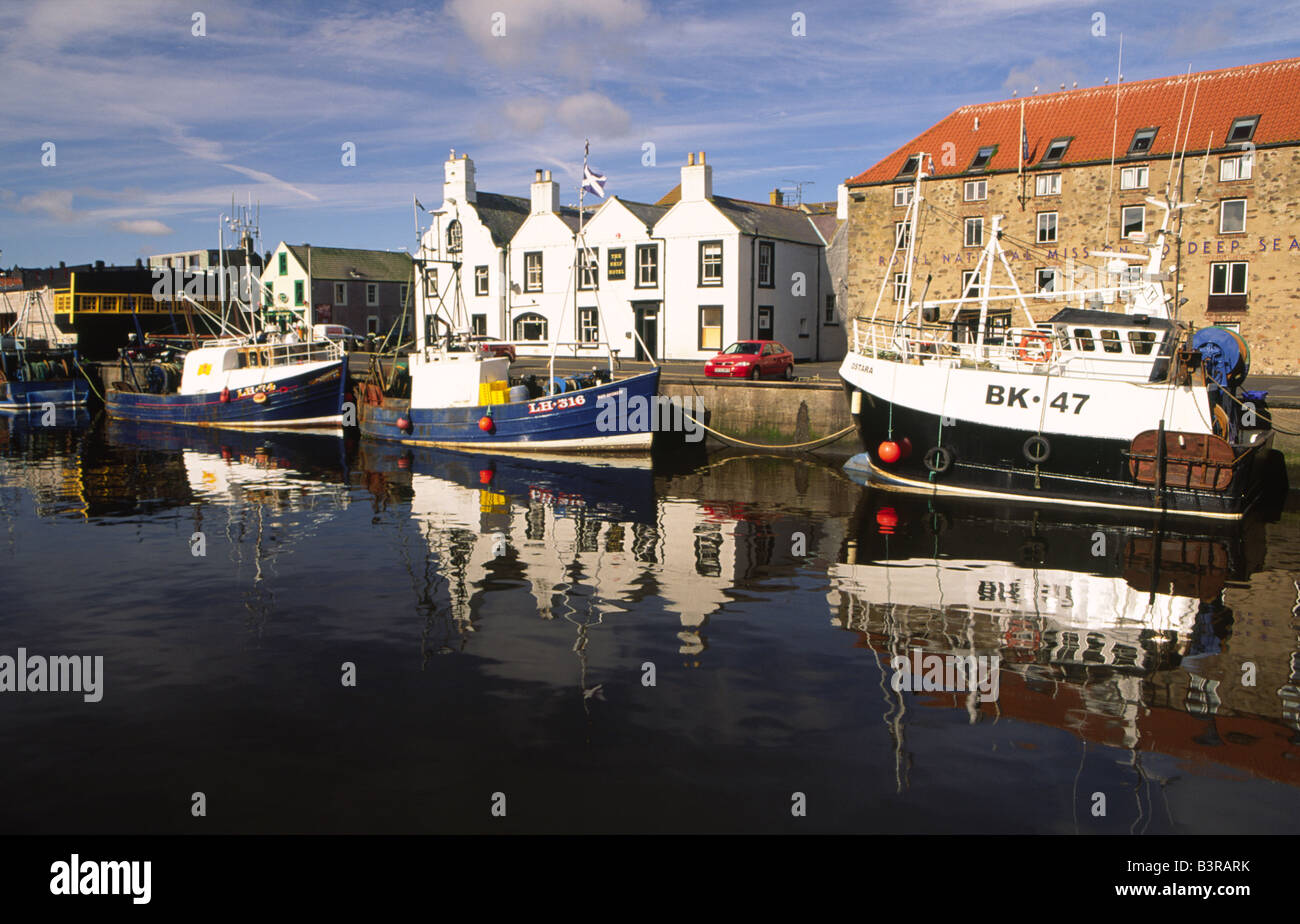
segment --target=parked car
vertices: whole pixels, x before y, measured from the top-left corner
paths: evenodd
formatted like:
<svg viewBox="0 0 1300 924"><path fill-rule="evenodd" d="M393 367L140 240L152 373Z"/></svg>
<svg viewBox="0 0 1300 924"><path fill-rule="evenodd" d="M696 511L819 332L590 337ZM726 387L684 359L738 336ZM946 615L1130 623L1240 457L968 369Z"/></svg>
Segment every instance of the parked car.
<svg viewBox="0 0 1300 924"><path fill-rule="evenodd" d="M313 334L316 339L328 339L341 343L346 349L350 349L363 342L363 338L356 336L349 327L338 324L329 324L321 323L313 325Z"/></svg>
<svg viewBox="0 0 1300 924"><path fill-rule="evenodd" d="M779 342L767 340L744 340L733 343L706 362L704 370L706 377L726 377L755 379L780 376L788 380L794 380L794 355Z"/></svg>
<svg viewBox="0 0 1300 924"><path fill-rule="evenodd" d="M516 351L513 345L495 338L483 335L476 335L468 338L470 344L482 352L492 355L506 357L512 362L516 360Z"/></svg>

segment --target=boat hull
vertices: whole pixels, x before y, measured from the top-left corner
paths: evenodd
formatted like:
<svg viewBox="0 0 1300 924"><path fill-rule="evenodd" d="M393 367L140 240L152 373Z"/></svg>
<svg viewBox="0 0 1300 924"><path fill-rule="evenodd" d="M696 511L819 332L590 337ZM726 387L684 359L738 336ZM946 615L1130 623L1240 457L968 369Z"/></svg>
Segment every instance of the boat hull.
<svg viewBox="0 0 1300 924"><path fill-rule="evenodd" d="M654 433L647 422L646 429L619 428L617 424L632 417L609 412L611 407L634 407L641 402L649 403L657 394L659 369L640 375L571 392L516 403L446 408L411 407L409 400L386 398L379 404L359 402L359 425L363 437L412 445L494 451L498 450L590 453L650 451ZM485 431L479 424L487 416L492 417L492 427ZM611 416L617 425L609 426Z"/></svg>
<svg viewBox="0 0 1300 924"><path fill-rule="evenodd" d="M156 394L128 391L112 386L107 393L105 403L109 416L116 420L238 429L274 429L341 428L343 423L343 402L347 376L346 361L315 364L311 369L282 376L261 385L229 391L224 402L220 391L191 394Z"/></svg>
<svg viewBox="0 0 1300 924"><path fill-rule="evenodd" d="M845 472L855 480L902 492L1089 508L1114 512L1163 510L1174 515L1239 520L1263 494L1267 459L1272 443L1272 431L1266 431L1231 465L1231 477L1221 490L1140 483L1131 472L1133 438L1044 431L1050 455L1036 465L1026 456L1026 442L1039 431L944 415L870 393L846 379L846 386L863 451L845 463ZM905 436L911 443L910 454L889 463L879 456L882 441L901 442ZM948 453L948 469L938 473L926 465L927 453L939 446ZM930 457L942 466L943 457Z"/></svg>
<svg viewBox="0 0 1300 924"><path fill-rule="evenodd" d="M52 404L56 409L82 407L88 404L90 392L89 382L80 378L71 378L32 382L22 382L10 381L0 384L0 411L39 411Z"/></svg>

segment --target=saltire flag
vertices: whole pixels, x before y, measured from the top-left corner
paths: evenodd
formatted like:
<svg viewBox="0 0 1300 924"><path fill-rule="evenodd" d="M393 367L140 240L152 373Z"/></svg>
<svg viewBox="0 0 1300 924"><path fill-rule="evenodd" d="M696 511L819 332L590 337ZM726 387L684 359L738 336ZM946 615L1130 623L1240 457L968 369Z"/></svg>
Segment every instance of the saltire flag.
<svg viewBox="0 0 1300 924"><path fill-rule="evenodd" d="M419 202L418 197L413 197L415 205L417 209L427 211L420 201Z"/></svg>
<svg viewBox="0 0 1300 924"><path fill-rule="evenodd" d="M590 192L598 198L603 198L605 185L607 178L603 175L597 173L593 170L584 161L584 172L582 184L582 189Z"/></svg>

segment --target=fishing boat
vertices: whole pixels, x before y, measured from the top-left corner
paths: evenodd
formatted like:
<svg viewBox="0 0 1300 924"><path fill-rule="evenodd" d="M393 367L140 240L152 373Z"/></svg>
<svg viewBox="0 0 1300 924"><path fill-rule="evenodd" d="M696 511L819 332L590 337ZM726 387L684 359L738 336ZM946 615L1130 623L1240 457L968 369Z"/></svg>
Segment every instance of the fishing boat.
<svg viewBox="0 0 1300 924"><path fill-rule="evenodd" d="M450 266L447 287L433 300L421 302L414 349L386 372L376 361L367 381L358 386L358 424L363 437L420 446L500 451L603 453L624 451L645 452L651 449L657 415L665 409L656 403L660 369L624 376L617 373L614 353L605 339L600 341L608 365L580 375L556 376L555 350L576 344L553 342L546 376L511 374L515 345L495 341L487 350L473 332L463 301L461 248L456 241L444 247L440 235L434 254L422 243L416 263L423 276L430 265ZM579 191L578 226L569 284L576 303L579 254L587 252L582 227L584 185ZM423 240L417 220L417 240Z"/></svg>
<svg viewBox="0 0 1300 924"><path fill-rule="evenodd" d="M28 291L15 321L0 338L0 412L43 413L85 407L90 397L90 383L80 372L77 350L72 345L51 342L47 337L30 337L33 320L38 323L47 335L57 330L37 292ZM46 316L38 319L34 317L34 312L43 312Z"/></svg>
<svg viewBox="0 0 1300 924"><path fill-rule="evenodd" d="M219 330L219 336L200 345L196 337L193 348L170 347L141 362L131 348L120 350L119 378L109 384L104 401L109 417L119 420L242 429L340 429L343 424L343 407L347 376L347 357L341 345L326 339L315 339L306 307L300 328L308 339L299 341L294 333L283 337L260 320L252 293L242 303L235 293L230 293L231 310L217 317L188 295L178 293L190 318L195 311ZM251 254L255 232L245 217L230 221Z"/></svg>
<svg viewBox="0 0 1300 924"><path fill-rule="evenodd" d="M906 268L892 320L881 315L887 285L895 285L887 273L871 315L853 319L851 345L840 370L863 449L845 465L850 477L891 490L1126 511L1160 509L1174 515L1238 519L1265 493L1277 462L1265 396L1241 388L1249 369L1249 348L1236 332L1220 327L1197 328L1173 315L1161 263L1174 204L1147 197L1145 201L1165 213L1155 239L1133 236L1146 253L1094 251L1102 267L1070 267L1065 286L1031 295L1020 291L1002 247L1001 215L995 215L973 279L959 299L930 299L914 278L919 234L900 234L892 258ZM918 168L904 228L921 228L926 169ZM992 324L991 310L1001 317L1014 310L1019 323ZM917 152L919 165L930 155Z"/></svg>

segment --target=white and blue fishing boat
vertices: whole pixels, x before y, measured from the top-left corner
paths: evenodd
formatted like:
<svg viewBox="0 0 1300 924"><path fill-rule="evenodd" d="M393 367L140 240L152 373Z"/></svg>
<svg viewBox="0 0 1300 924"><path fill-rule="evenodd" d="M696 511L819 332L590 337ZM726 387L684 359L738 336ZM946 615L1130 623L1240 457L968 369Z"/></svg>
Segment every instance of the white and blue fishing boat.
<svg viewBox="0 0 1300 924"><path fill-rule="evenodd" d="M547 375L510 376L514 345L499 343L486 350L474 336L463 304L460 251L453 245L444 253L440 245L433 258L423 249L416 265L441 264L451 267L451 305L443 292L424 317L417 318L414 350L387 375L376 364L369 382L358 385L358 421L362 436L412 445L489 451L572 452L650 451L653 441L655 412L637 413L656 406L660 369L620 377L608 342L602 340L608 368L593 368L589 374L565 377L555 375L555 350L572 344L553 343ZM580 190L574 258L570 279L576 301L578 254L585 250Z"/></svg>
<svg viewBox="0 0 1300 924"><path fill-rule="evenodd" d="M51 410L68 410L86 406L90 395L90 383L81 373L76 348L70 345L51 342L48 338L57 331L37 293L29 291L14 323L0 338L0 412L32 412L44 414ZM31 336L33 321L43 325L35 330L45 332L45 337ZM39 319L32 317L36 310L47 315Z"/></svg>
<svg viewBox="0 0 1300 924"><path fill-rule="evenodd" d="M326 339L311 339L313 331L306 307L300 325L308 340L299 341L294 334L282 336L259 320L255 295L242 302L232 293L230 310L215 318L199 302L180 294L189 315L197 311L222 332L223 336L189 350L169 349L144 364L136 361L131 350L121 350L120 377L109 385L104 399L109 418L128 421L242 429L342 429L348 359L341 345ZM246 220L231 220L251 252L254 237Z"/></svg>

